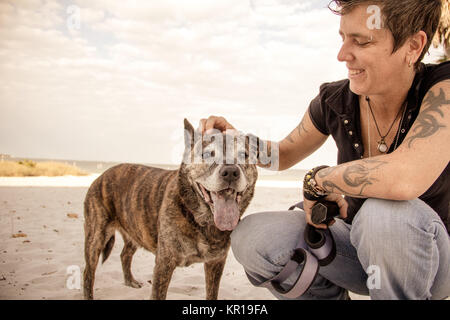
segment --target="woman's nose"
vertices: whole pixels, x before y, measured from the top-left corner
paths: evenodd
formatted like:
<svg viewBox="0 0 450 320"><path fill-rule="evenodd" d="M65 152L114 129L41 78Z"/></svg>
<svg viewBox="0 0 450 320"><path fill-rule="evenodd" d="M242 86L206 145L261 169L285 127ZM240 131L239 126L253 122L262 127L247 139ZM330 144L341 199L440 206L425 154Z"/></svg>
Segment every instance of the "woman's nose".
<svg viewBox="0 0 450 320"><path fill-rule="evenodd" d="M353 58L353 56L349 49L347 44L344 42L342 45L337 57L338 61L342 62L346 62L352 60Z"/></svg>

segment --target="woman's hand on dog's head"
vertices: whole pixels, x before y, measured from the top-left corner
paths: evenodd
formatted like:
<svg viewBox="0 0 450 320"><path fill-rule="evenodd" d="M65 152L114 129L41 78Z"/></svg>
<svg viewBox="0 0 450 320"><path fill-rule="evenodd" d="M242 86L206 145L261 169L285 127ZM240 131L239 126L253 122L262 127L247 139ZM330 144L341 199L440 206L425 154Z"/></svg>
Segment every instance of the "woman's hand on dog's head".
<svg viewBox="0 0 450 320"><path fill-rule="evenodd" d="M198 130L203 134L207 132L209 130L216 129L222 131L220 132L224 132L228 130L235 130L235 129L224 117L220 116L210 116L206 119L201 119L200 121Z"/></svg>

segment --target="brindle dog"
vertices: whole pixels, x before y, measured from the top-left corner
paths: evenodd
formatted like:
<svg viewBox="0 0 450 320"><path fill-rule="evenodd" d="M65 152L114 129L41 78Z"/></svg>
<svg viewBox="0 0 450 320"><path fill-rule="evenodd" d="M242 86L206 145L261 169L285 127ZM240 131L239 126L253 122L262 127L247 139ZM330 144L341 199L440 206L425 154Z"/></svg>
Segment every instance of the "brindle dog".
<svg viewBox="0 0 450 320"><path fill-rule="evenodd" d="M230 244L230 235L253 197L257 173L256 165L247 161L230 164L206 161L218 153L226 153L225 137L229 138L229 134L220 134L224 139L194 139L194 128L185 118L185 152L183 162L178 170L167 170L134 164L121 164L109 169L93 182L87 193L84 204L85 226L85 248L84 295L85 299L93 299L93 290L96 267L101 253L103 264L110 254L114 244L116 229L120 232L124 240L124 248L120 254L125 284L138 289L142 286L131 274L131 263L133 255L140 246L155 254L151 299L165 299L173 271L178 266L188 266L193 263L204 262L207 299L217 299L220 282ZM234 135L232 139L235 143L234 150L240 142L245 152L244 157L248 158L250 138ZM192 161L200 153L201 161Z"/></svg>

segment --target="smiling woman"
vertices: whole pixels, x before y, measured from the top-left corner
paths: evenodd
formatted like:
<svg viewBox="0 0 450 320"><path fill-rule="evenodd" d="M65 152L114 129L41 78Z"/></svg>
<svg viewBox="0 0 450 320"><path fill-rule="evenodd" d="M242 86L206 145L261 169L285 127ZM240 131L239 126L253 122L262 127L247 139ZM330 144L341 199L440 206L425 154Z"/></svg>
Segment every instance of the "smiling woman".
<svg viewBox="0 0 450 320"><path fill-rule="evenodd" d="M319 166L307 172L305 180L303 212L296 215L286 212L263 212L244 219L233 232L232 245L236 257L252 277L263 282L275 278L288 261L306 224L325 229L329 227L336 243L337 255L332 263L319 270L319 275L305 294L298 299L345 299L349 290L370 296L374 299L442 299L450 294L450 241L446 227L450 198L450 148L442 148L450 140L450 63L424 65L422 60L430 45L441 16L441 0L335 0L332 11L340 15L339 33L343 42L337 56L338 60L345 63L348 70L348 79L321 84L319 95L311 101L309 108L299 125L284 139L277 143L270 141L267 145L279 145L279 170L288 168L301 161L319 148L328 136L332 136L338 149L338 166ZM341 218L329 224L314 225L311 220L311 210L317 201L325 199L338 204ZM378 266L381 276L379 287L365 286L372 265ZM214 129L217 118L204 119L204 130ZM291 275L283 284L288 288L299 282L298 277ZM231 126L226 120L220 119L222 126Z"/></svg>

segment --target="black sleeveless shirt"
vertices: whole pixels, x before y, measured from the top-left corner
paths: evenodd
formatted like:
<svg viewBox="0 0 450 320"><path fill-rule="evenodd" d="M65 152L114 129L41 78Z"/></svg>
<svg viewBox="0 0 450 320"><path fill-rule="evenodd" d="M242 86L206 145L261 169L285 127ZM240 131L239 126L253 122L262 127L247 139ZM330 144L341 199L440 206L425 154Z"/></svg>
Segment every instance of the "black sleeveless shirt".
<svg viewBox="0 0 450 320"><path fill-rule="evenodd" d="M357 95L352 92L349 87L349 79L321 85L319 94L311 103L308 110L311 119L316 128L325 135L331 134L336 143L338 149L337 164L363 159L364 149L361 132L359 100ZM450 61L439 64L421 64L417 72L407 97L407 108L402 122L399 127L397 147L401 144L413 124L419 113L423 98L432 86L444 80L450 79ZM422 200L437 212L449 232L450 214L450 165L449 163L440 176L426 192L418 198ZM349 207L346 222L351 223L354 217L366 199L355 198L346 196ZM394 142L387 153L394 152ZM441 147L448 148L449 144Z"/></svg>

